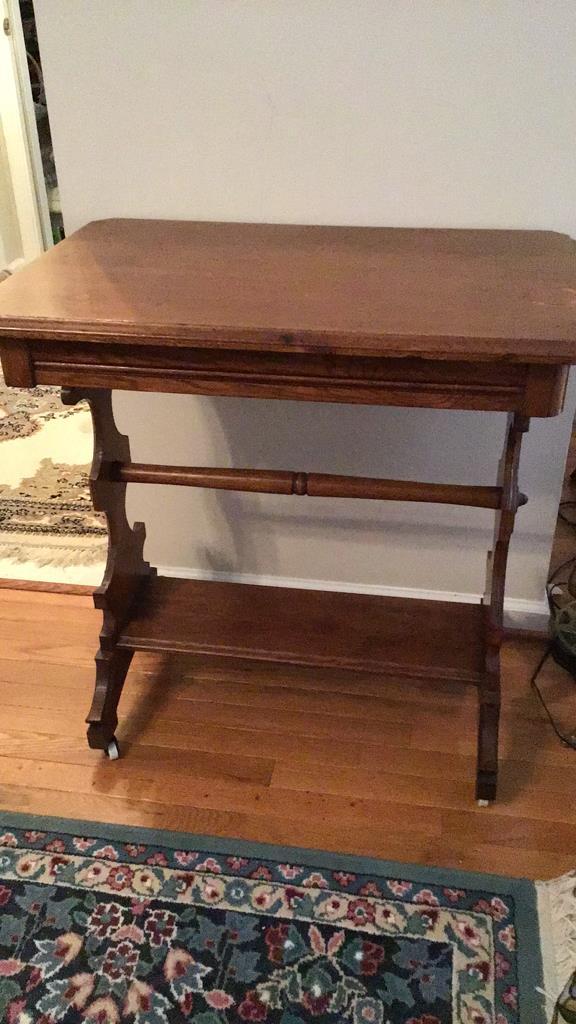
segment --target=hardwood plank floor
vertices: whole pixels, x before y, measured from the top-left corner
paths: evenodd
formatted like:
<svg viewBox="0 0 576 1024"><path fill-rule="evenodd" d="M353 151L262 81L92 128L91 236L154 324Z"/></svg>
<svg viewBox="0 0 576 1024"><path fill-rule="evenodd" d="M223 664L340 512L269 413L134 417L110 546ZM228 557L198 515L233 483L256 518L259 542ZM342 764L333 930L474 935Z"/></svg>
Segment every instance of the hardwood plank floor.
<svg viewBox="0 0 576 1024"><path fill-rule="evenodd" d="M199 658L174 658L145 654L136 656L122 697L118 735L125 756L114 763L86 746L84 721L93 685L93 659L100 619L87 596L0 589L0 806L4 809L207 833L531 877L554 877L576 865L576 753L562 746L553 735L529 689L529 677L543 648L533 640L509 644L505 651L501 782L498 803L485 810L474 803L474 756L476 736L476 692L453 684L385 679L373 675ZM565 673L550 663L541 676L547 698L566 727L576 727L575 686Z"/></svg>

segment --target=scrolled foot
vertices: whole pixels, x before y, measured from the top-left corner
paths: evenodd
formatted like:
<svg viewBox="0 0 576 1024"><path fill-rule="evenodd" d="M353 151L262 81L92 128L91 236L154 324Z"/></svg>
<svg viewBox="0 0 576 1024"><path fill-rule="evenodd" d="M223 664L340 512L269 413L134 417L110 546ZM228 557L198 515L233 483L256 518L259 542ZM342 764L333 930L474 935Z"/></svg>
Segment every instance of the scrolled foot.
<svg viewBox="0 0 576 1024"><path fill-rule="evenodd" d="M117 708L124 681L134 652L116 649L112 651L99 651L96 657L97 675L93 702L87 718L88 727L87 734L89 747L107 752L112 743L116 744L115 733L118 723Z"/></svg>

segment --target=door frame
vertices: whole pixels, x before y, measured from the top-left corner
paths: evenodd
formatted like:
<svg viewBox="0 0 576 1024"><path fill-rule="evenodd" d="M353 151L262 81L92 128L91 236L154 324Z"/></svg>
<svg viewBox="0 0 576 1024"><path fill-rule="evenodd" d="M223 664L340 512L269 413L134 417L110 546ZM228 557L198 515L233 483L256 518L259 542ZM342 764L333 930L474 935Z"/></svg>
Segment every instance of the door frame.
<svg viewBox="0 0 576 1024"><path fill-rule="evenodd" d="M27 60L25 44L18 0L0 0L1 23L0 28L0 123L3 130L15 212L21 239L21 259L25 262L32 260L53 244L51 224Z"/></svg>

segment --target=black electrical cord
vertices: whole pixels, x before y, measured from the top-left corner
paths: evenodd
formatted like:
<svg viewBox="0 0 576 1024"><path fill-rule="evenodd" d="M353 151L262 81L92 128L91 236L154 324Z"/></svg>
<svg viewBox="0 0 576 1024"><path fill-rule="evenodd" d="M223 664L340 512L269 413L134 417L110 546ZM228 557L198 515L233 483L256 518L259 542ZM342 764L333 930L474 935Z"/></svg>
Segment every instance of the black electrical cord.
<svg viewBox="0 0 576 1024"><path fill-rule="evenodd" d="M576 530L576 519L567 514L567 510L571 509L575 518L576 516L576 501L571 500L567 500L560 503L558 515L561 520Z"/></svg>
<svg viewBox="0 0 576 1024"><path fill-rule="evenodd" d="M546 587L546 592L552 621L554 621L562 606L557 601L558 592L564 586L570 594L574 594L576 590L572 588L576 581L576 555L562 563L549 576ZM567 736L558 726L546 703L537 681L542 668L548 659L554 652L554 639L552 639L545 650L532 675L530 682L531 688L536 694L557 737L563 744L571 749L576 750L576 733ZM569 507L576 516L576 501L565 501L560 503L559 510L559 517L576 531L576 518L572 519L566 512ZM559 576L565 569L569 569L567 579L559 580ZM576 675L567 666L562 666L570 673L576 682ZM574 663L576 667L576 651L574 651ZM558 664L560 659L555 658Z"/></svg>
<svg viewBox="0 0 576 1024"><path fill-rule="evenodd" d="M532 675L530 683L532 688L538 697L541 704L556 735L564 745L576 751L576 735L569 736L565 734L560 730L545 701L537 682L538 675L546 662L552 653L552 644L549 644L545 651Z"/></svg>

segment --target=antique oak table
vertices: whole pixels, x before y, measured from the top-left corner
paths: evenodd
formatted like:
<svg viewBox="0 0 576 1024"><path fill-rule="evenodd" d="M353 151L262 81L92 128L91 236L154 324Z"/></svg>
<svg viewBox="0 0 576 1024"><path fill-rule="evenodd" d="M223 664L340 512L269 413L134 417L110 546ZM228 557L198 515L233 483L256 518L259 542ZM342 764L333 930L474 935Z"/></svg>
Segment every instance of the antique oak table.
<svg viewBox="0 0 576 1024"><path fill-rule="evenodd" d="M508 548L516 511L526 501L517 484L521 439L532 416L548 418L561 410L569 365L576 360L576 288L573 241L553 232L308 227L109 219L87 225L0 286L0 348L6 382L12 386L60 385L65 403L87 399L93 415L95 447L90 486L95 507L107 515L110 549L103 582L94 598L103 615L94 699L87 719L89 744L116 757L117 705L134 650L186 652L368 670L412 679L458 680L478 687L479 696L477 799L491 801L496 795L504 585ZM494 509L496 525L484 601L476 605L421 601L162 578L143 559L144 525L125 519L125 491L129 481L285 494L442 503ZM508 412L508 427L495 486L450 485L287 471L167 466L132 463L128 439L114 427L112 389L258 398Z"/></svg>

